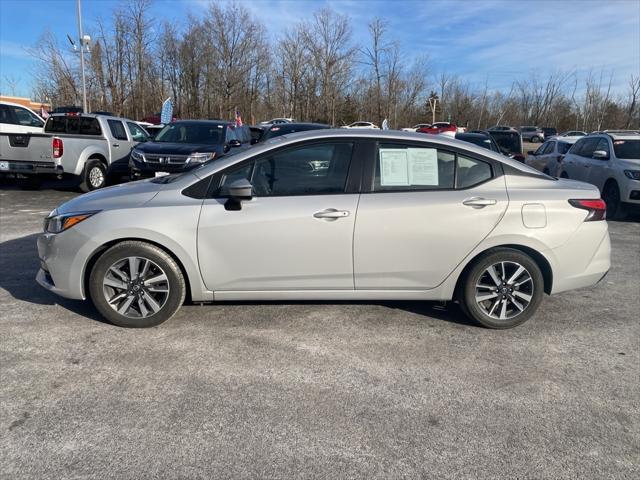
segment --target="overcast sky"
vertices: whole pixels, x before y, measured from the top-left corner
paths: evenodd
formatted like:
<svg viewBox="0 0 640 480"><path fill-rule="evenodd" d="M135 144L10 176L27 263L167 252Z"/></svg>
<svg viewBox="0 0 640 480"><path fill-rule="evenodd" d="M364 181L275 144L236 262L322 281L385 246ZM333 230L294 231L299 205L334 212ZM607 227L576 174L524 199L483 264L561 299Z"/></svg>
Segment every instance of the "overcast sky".
<svg viewBox="0 0 640 480"><path fill-rule="evenodd" d="M313 11L327 5L351 18L354 42L362 44L368 41L367 24L375 16L385 19L389 27L389 38L399 41L405 59L427 54L434 72L447 72L467 79L479 88L487 82L492 90L508 89L513 80L536 74L542 76L552 72L576 71L582 77L590 71L614 75L614 88L622 94L631 74L640 74L640 0L462 0L458 1L400 0L395 1L357 0L240 0L266 27L271 37L277 39L281 32L298 21L311 18ZM48 27L64 45L66 32L77 37L76 0L0 0L0 91L9 95L7 79L18 80L16 95L30 96L34 63L24 49L34 45L43 31ZM155 0L151 14L157 22L168 19L177 24L183 23L189 13L199 15L206 7L208 0ZM117 5L127 5L125 0L82 0L84 28L90 34L98 17L107 19Z"/></svg>

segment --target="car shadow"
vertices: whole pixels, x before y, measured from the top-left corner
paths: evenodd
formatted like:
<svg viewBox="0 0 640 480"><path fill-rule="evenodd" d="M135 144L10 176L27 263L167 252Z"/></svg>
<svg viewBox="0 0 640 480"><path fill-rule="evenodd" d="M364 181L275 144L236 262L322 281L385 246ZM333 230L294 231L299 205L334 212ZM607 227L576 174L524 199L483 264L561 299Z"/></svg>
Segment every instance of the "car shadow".
<svg viewBox="0 0 640 480"><path fill-rule="evenodd" d="M106 323L95 309L91 302L79 301L67 299L54 294L41 287L36 283L35 278L39 268L39 259L37 251L36 241L38 234L32 234L27 236L9 240L0 243L0 287L8 292L11 296L17 300L40 305L59 305L72 312L99 322Z"/></svg>
<svg viewBox="0 0 640 480"><path fill-rule="evenodd" d="M99 314L91 302L66 299L46 290L38 285L35 280L36 275L39 269L39 261L37 252L36 241L38 234L33 234L10 240L0 243L0 288L4 289L15 299L21 301L39 305L59 305L72 312L101 323L107 323ZM477 326L474 322L466 317L457 305L452 302L445 303L439 302L405 301L291 301L271 302L220 302L215 304L238 305L259 305L270 304L285 305L289 304L324 305L379 305L392 309L402 310L430 318L467 326Z"/></svg>

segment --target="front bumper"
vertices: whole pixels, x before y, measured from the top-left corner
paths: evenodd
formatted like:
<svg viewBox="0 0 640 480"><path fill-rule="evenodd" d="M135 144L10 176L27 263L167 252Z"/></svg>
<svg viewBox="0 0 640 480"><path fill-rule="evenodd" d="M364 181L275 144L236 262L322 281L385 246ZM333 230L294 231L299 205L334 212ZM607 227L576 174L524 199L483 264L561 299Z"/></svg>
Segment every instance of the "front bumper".
<svg viewBox="0 0 640 480"><path fill-rule="evenodd" d="M37 248L41 267L36 276L37 283L48 290L65 298L82 300L86 298L84 290L84 268L92 252L96 247L93 241L74 228L58 234L43 233L37 239Z"/></svg>
<svg viewBox="0 0 640 480"><path fill-rule="evenodd" d="M4 161L0 161L0 174L13 174L32 175L39 174L62 175L64 172L63 167L52 162L41 162L19 161L8 160Z"/></svg>

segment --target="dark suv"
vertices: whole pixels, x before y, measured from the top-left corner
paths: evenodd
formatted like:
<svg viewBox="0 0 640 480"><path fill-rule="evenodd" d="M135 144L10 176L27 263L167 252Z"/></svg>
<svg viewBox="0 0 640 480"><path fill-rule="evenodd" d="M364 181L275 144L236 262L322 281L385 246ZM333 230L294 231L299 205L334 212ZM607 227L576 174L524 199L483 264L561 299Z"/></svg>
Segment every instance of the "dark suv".
<svg viewBox="0 0 640 480"><path fill-rule="evenodd" d="M137 146L131 152L129 165L131 178L135 179L184 171L249 146L251 141L243 143L238 137L233 124L223 121L199 120L185 120L171 123L167 125L157 134L153 140Z"/></svg>

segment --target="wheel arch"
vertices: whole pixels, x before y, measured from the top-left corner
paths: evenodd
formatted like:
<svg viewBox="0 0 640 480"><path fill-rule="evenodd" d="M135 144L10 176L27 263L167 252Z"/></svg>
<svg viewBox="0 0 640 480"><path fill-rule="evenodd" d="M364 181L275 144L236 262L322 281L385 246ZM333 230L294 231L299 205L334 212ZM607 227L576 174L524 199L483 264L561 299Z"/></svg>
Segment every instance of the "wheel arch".
<svg viewBox="0 0 640 480"><path fill-rule="evenodd" d="M185 281L186 291L185 299L190 302L192 298L191 280L185 267L181 259L170 250L160 243L146 238L131 237L129 238L121 238L112 240L105 243L92 252L85 265L82 278L83 296L88 297L87 292L89 292L89 280L91 272L96 262L105 251L118 244L129 241L135 241L147 243L159 248L173 259L179 267Z"/></svg>
<svg viewBox="0 0 640 480"><path fill-rule="evenodd" d="M543 276L544 286L544 292L550 295L553 285L553 270L548 260L541 253L530 247L518 244L505 244L492 246L478 253L467 262L457 279L454 291L454 297L458 299L465 279L469 271L478 260L484 256L500 249L505 248L517 250L529 256L536 264L540 269Z"/></svg>

